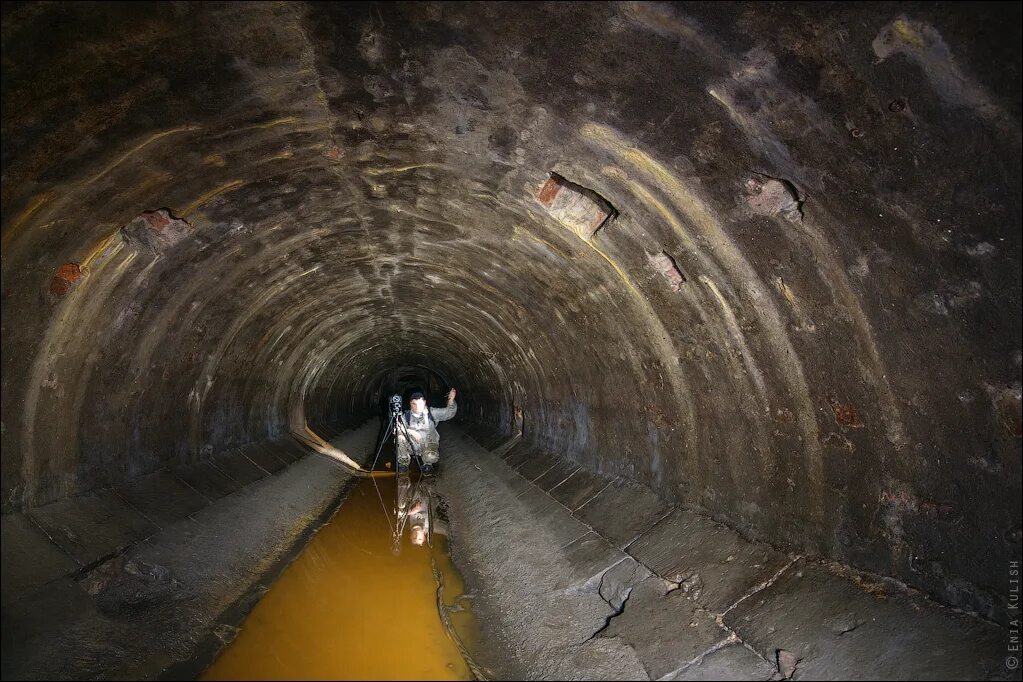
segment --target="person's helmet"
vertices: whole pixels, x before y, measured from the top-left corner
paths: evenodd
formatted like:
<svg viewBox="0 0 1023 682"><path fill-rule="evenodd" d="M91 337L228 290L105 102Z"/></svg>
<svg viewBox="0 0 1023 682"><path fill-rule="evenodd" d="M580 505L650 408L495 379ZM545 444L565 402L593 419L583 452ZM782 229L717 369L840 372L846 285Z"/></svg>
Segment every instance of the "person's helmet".
<svg viewBox="0 0 1023 682"><path fill-rule="evenodd" d="M410 402L419 399L423 399L425 398L424 394L420 391L415 391L411 394L410 398Z"/></svg>

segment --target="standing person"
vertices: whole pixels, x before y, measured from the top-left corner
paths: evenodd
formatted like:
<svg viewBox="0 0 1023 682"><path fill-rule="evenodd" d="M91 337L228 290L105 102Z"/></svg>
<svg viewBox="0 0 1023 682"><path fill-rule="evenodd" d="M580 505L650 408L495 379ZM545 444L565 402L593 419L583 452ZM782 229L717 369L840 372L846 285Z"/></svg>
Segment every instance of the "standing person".
<svg viewBox="0 0 1023 682"><path fill-rule="evenodd" d="M423 461L423 473L432 474L439 460L439 434L436 427L437 423L453 418L458 410L455 402L456 390L452 387L447 396L447 407L430 409L422 392L416 391L410 396L410 409L405 411L402 416L406 429L398 429L398 471L407 470L411 459L412 450L405 434L406 430L413 443L416 450L421 456Z"/></svg>

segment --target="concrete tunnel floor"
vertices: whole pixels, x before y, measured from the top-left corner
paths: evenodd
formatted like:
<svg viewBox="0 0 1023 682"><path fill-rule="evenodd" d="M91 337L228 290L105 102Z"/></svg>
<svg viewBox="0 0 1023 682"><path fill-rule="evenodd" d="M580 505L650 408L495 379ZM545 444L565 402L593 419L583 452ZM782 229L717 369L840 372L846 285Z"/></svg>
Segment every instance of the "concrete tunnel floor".
<svg viewBox="0 0 1023 682"><path fill-rule="evenodd" d="M471 654L489 679L1012 679L1004 673L1004 630L996 625L937 604L897 582L752 543L710 519L666 505L649 491L620 479L604 478L481 427L444 426L443 467L435 486L448 504L455 564L463 571L483 637ZM237 633L244 616L343 499L354 479L327 458L312 454L229 494L204 509L173 522L113 558L74 577L62 577L4 606L4 679L172 679L196 677ZM370 422L333 438L332 444L365 460L372 449L380 426ZM4 547L17 538L5 518ZM33 568L7 562L4 570L28 572Z"/></svg>

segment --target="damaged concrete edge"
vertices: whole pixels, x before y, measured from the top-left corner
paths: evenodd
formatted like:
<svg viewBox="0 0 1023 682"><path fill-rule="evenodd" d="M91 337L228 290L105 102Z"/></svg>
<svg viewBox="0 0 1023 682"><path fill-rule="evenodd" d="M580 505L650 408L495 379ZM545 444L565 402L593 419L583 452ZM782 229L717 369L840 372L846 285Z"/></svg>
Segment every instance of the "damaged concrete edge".
<svg viewBox="0 0 1023 682"><path fill-rule="evenodd" d="M338 492L323 508L321 512L296 534L294 541L283 551L278 560L233 603L218 615L211 630L199 643L192 658L174 663L162 671L154 670L162 679L195 678L211 663L219 652L230 641L220 636L222 632L241 622L266 590L303 550L314 534L328 522L345 501L357 479L349 477L342 481ZM95 569L129 553L166 530L168 523L159 524L116 488L102 488L88 492L87 496L106 495L118 500L129 513L147 521L152 530L87 561L71 553L53 535L53 529L41 523L33 514L25 513L23 517L39 535L41 541L45 541L70 560L69 570L20 594L5 595L5 608L29 598L61 580L70 580L80 585ZM262 483L275 474L269 473L247 483L240 482L232 477L229 472L217 466L215 457L207 461L223 476L231 480L237 486L225 495L211 499L168 469L163 470L179 484L190 490L205 501L204 509L240 494L248 494L253 484ZM274 472L280 475L305 457L299 457ZM194 511L176 518L173 524L185 522L194 515ZM257 463L246 457L257 468Z"/></svg>
<svg viewBox="0 0 1023 682"><path fill-rule="evenodd" d="M746 646L734 631L726 629L730 634L707 649L678 668L656 679L659 680L673 680L677 676L683 673L689 668L699 664L707 657L727 646L736 643L740 643ZM762 658L755 650L749 649Z"/></svg>
<svg viewBox="0 0 1023 682"><path fill-rule="evenodd" d="M611 626L615 619L625 613L632 591L640 582L653 576L659 579L666 588L663 597L682 587L659 573L626 550L629 546L674 513L677 508L669 505L665 511L652 520L646 528L626 543L621 550L622 557L589 577L585 582L568 588L571 592L589 592L597 594L612 610L585 640L578 642L577 647L599 636ZM741 638L737 632L723 623L723 614L708 610L721 632L721 637L711 646L682 665L657 679L672 679L687 668L699 663L706 657L730 644L740 644L768 666L777 668L776 664ZM588 529L581 538L593 533L611 547L619 547L618 543L575 514L619 479L611 477L604 485L598 486L574 511L545 491L540 489L571 516ZM613 603L604 593L604 585L606 578L625 562L631 562L633 566L633 575L623 583L627 588L619 595L620 603ZM755 586L727 608L725 612L734 608L737 604L771 585L802 557L794 557L768 579ZM500 461L522 478L528 480L519 470L523 465L513 466L499 457ZM529 486L539 488L534 482L538 477L529 481ZM470 435L477 443L480 436ZM562 546L570 546L578 538ZM502 445L497 449L507 449ZM522 491L515 497L521 497Z"/></svg>
<svg viewBox="0 0 1023 682"><path fill-rule="evenodd" d="M113 559L123 555L135 547L147 541L164 530L166 523L160 523L126 496L122 487L100 487L82 493L75 497L113 496L132 513L143 519L152 526L153 531L139 536L113 550L85 561L69 552L54 536L52 530L43 525L31 512L31 508L22 514L42 535L46 540L62 554L70 558L78 567L74 570L60 575L40 585L36 589L68 577L77 582L96 568ZM249 488L254 483L274 474L258 464L240 450L243 457L264 474L260 478L248 483L236 479L223 467L218 465L216 456L207 460L220 474L234 482L238 487L223 497L229 497ZM221 498L209 498L178 475L174 469L162 469L179 484L192 491L206 502L206 508ZM192 517L195 512L190 512L175 519L175 523ZM127 481L128 483L158 472L148 472ZM24 595L20 595L10 599L7 603L17 603ZM281 468L276 473L282 472L290 464ZM254 442L242 447L252 446Z"/></svg>
<svg viewBox="0 0 1023 682"><path fill-rule="evenodd" d="M770 578L756 585L745 593L740 598L730 605L719 614L717 614L717 618L722 627L725 627L721 619L745 600L766 589L772 585L795 564L805 558L801 555L795 555L790 557L790 561L773 574Z"/></svg>
<svg viewBox="0 0 1023 682"><path fill-rule="evenodd" d="M163 669L155 679L167 680L198 679L232 641L248 615L270 588L302 553L315 535L333 519L359 481L355 476L348 476L343 482L337 495L297 536L292 544L249 586L247 590L215 618L209 632L196 645L191 658L173 663ZM223 636L226 631L231 636Z"/></svg>
<svg viewBox="0 0 1023 682"><path fill-rule="evenodd" d="M979 622L1001 627L1000 624L977 613L939 602L928 594L889 576L878 575L820 556L790 553L761 540L751 540L740 531L692 508L683 510L702 517L715 524L723 526L738 534L744 541L769 547L788 557L788 561L765 580L753 586L720 612L707 609L718 625L729 637L662 679L669 679L721 648L736 642L781 673L778 652L761 652L748 643L723 621L724 616L744 602L772 586L800 562L813 562L828 572L856 586L865 581L882 583L904 598L920 601L947 612L974 619ZM573 517L610 545L616 546L613 540L581 518L577 513L615 481L612 477L608 483L593 492L573 510L562 503L548 491L540 490L553 499ZM622 547L622 551L640 565L663 580L670 582L670 578L661 575L634 555L629 550L634 543L649 533L679 509L671 505L669 511L650 523L644 530ZM586 584L601 582L606 574L621 562L617 562L590 578ZM624 602L621 608L609 616L601 630L606 628L612 620L624 611ZM527 478L502 458L497 458L523 479ZM527 479L531 487L539 488L534 481ZM479 444L480 436L469 434Z"/></svg>

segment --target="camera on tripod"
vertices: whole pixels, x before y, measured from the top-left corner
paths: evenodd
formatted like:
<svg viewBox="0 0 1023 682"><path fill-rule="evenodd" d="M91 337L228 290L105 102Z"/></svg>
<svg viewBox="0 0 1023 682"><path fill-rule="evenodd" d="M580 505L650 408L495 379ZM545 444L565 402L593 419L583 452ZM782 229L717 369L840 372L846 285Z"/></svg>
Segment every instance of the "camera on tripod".
<svg viewBox="0 0 1023 682"><path fill-rule="evenodd" d="M393 416L396 416L400 414L402 410L402 403L401 396L397 394L391 396L390 401L390 411Z"/></svg>

